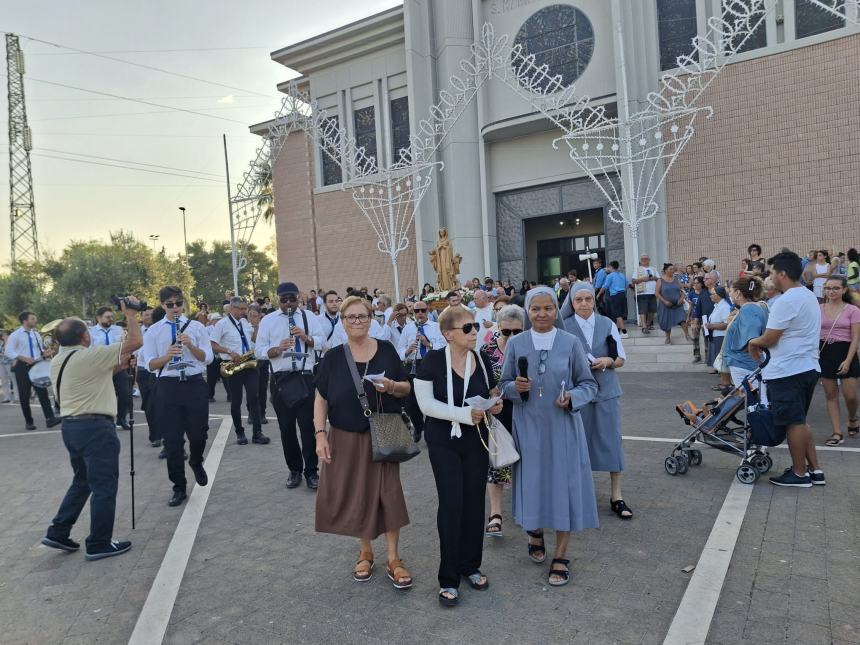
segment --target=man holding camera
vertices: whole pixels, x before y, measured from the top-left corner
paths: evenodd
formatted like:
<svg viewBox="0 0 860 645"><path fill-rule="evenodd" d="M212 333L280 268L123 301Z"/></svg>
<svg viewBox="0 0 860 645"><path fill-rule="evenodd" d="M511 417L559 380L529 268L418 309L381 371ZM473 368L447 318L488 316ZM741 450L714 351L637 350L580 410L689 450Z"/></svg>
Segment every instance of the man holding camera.
<svg viewBox="0 0 860 645"><path fill-rule="evenodd" d="M30 369L39 361L51 359L53 355L52 350L46 350L43 345L41 336L35 329L37 322L36 314L29 311L23 311L18 316L21 326L9 336L6 347L6 358L13 361L12 369L15 374L19 400L24 417L27 430L35 430L35 426L30 407L30 400L33 386L29 374ZM36 387L36 393L45 416L47 428L53 427L61 423L60 419L55 416L46 387Z"/></svg>
<svg viewBox="0 0 860 645"><path fill-rule="evenodd" d="M114 324L114 309L108 305L97 308L96 315L97 325L90 329L91 343L95 346L104 346L123 342L124 334L123 329ZM120 370L114 374L113 380L117 401L117 410L116 425L125 430L131 430L128 421L128 414L132 406L131 379L128 370Z"/></svg>
<svg viewBox="0 0 860 645"><path fill-rule="evenodd" d="M159 291L159 299L166 313L164 318L150 327L145 337L143 353L144 363L156 379L154 399L156 421L166 449L168 475L173 485L173 494L168 503L169 507L178 506L187 499L187 485L184 462L184 440L187 435L189 443L189 464L199 486L206 486L209 478L203 467L203 455L206 443L208 424L208 387L204 378L206 367L213 359L212 345L206 328L198 322L183 316L185 299L180 288L167 285Z"/></svg>
<svg viewBox="0 0 860 645"><path fill-rule="evenodd" d="M128 337L123 341L106 345L94 345L91 331L80 318L66 318L57 326L55 334L61 350L51 364L51 377L61 409L63 442L69 452L74 478L42 542L46 546L70 552L78 551L80 544L70 538L70 532L91 495L91 521L90 534L86 540L86 561L97 560L125 553L131 546L131 542L112 540L118 483L120 442L116 433L117 400L114 389L113 374L127 369L131 356L142 344L142 336L135 312L140 302L129 296L120 305L128 323Z"/></svg>
<svg viewBox="0 0 860 645"><path fill-rule="evenodd" d="M272 386L272 401L279 423L285 460L290 471L286 486L291 489L300 486L303 472L309 489L316 490L319 484L318 465L313 418L314 391L313 372L315 361L315 348L323 346L325 335L316 317L299 308L299 289L294 283L284 282L276 288L281 309L265 316L260 323L256 343L256 357L270 360L273 373ZM301 433L301 447L297 438L296 429L297 422Z"/></svg>

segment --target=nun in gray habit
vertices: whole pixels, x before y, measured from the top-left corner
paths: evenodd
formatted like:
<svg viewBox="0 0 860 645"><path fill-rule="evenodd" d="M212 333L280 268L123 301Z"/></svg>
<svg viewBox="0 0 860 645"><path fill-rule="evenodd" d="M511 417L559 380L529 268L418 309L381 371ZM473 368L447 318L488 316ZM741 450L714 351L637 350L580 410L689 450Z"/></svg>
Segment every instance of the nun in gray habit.
<svg viewBox="0 0 860 645"><path fill-rule="evenodd" d="M633 517L632 511L623 500L621 493L621 473L624 469L624 457L622 443L620 401L622 390L615 370L624 365L625 355L621 338L616 326L610 319L595 312L595 293L591 284L577 283L571 287L569 294L561 309L561 315L566 330L576 336L582 343L587 353L593 375L598 385L598 392L592 401L580 410L587 440L592 471L609 472L611 481L610 508L619 518L627 520Z"/></svg>
<svg viewBox="0 0 860 645"><path fill-rule="evenodd" d="M542 532L546 527L557 531L555 555L550 566L548 584L559 587L569 581L569 560L565 558L570 532L599 526L587 445L580 410L594 399L598 389L581 340L563 329L558 310L557 297L552 289L541 286L526 293L525 304L530 329L508 341L500 385L504 398L513 400L513 433L521 458L513 467L513 517L529 534L528 556L536 563L544 563L547 552ZM528 361L528 378L518 376L518 366L522 357Z"/></svg>

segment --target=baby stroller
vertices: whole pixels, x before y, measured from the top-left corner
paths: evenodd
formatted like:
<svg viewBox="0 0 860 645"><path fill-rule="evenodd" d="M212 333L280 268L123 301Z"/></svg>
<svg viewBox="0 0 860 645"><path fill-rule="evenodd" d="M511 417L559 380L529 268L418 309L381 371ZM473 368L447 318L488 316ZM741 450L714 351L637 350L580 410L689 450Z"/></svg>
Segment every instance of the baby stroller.
<svg viewBox="0 0 860 645"><path fill-rule="evenodd" d="M763 349L764 361L759 367L744 378L740 385L718 400L707 403L700 409L688 400L674 408L691 430L672 450L671 455L664 460L664 468L668 474L674 476L686 474L690 465L697 466L702 463L702 452L692 446L698 441L707 446L739 456L742 460L736 471L737 480L745 484L753 484L773 467L773 462L765 446L776 444L769 439L774 433L772 417L766 404L760 402L759 395L762 385L762 371L769 359L769 353ZM745 411L746 415L743 420L737 416Z"/></svg>

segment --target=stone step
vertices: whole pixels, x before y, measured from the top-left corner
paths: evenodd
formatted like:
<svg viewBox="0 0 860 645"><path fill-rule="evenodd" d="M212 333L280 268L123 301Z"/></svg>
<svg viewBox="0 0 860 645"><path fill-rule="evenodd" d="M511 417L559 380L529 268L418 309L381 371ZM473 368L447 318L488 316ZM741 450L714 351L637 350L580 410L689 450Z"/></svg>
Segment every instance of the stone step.
<svg viewBox="0 0 860 645"><path fill-rule="evenodd" d="M657 346L664 347L679 346L692 347L693 343L687 340L680 334L672 336L672 341L671 345L665 345L665 335L661 333L658 335L632 337L628 334L628 338L623 340L625 347L630 346Z"/></svg>
<svg viewBox="0 0 860 645"><path fill-rule="evenodd" d="M626 362L624 366L621 370L625 372L634 373L707 373L707 368L701 364L683 363L658 363Z"/></svg>
<svg viewBox="0 0 860 645"><path fill-rule="evenodd" d="M676 354L689 355L692 359L692 344L688 345L665 345L661 343L660 345L635 345L631 346L625 343L624 346L625 352L628 356L637 355L672 354Z"/></svg>

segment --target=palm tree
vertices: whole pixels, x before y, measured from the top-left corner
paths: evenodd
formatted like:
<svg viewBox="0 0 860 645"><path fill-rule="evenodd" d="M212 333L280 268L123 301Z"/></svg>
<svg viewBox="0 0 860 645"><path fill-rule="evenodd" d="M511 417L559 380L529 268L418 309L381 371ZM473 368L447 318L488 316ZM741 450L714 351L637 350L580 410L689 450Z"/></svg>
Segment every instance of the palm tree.
<svg viewBox="0 0 860 645"><path fill-rule="evenodd" d="M257 205L262 211L263 218L266 223L271 223L275 213L272 183L272 175L271 162L267 160L256 167L255 172L256 183L259 188L259 192L257 200Z"/></svg>

